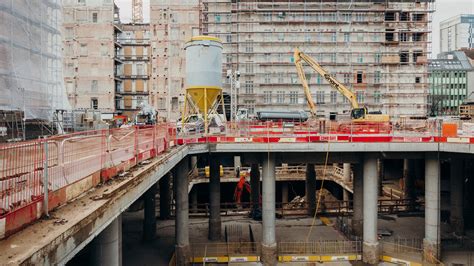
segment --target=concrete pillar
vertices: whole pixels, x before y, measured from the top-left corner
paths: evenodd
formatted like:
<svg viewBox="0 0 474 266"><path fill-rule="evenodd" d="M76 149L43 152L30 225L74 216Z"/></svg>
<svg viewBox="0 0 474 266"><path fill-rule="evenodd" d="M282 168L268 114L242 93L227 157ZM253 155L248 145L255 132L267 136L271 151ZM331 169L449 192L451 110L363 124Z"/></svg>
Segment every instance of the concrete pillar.
<svg viewBox="0 0 474 266"><path fill-rule="evenodd" d="M362 238L363 232L363 212L364 208L363 203L363 166L360 164L354 164L353 194L353 209L352 228L355 235Z"/></svg>
<svg viewBox="0 0 474 266"><path fill-rule="evenodd" d="M314 216L316 211L316 174L314 164L307 163L306 168L306 182L305 184L306 192L307 212L309 216Z"/></svg>
<svg viewBox="0 0 474 266"><path fill-rule="evenodd" d="M277 249L275 231L275 193L275 154L269 153L268 155L264 155L262 168L263 172L262 185L262 230L263 234L262 239L262 261L264 265L276 265L277 259Z"/></svg>
<svg viewBox="0 0 474 266"><path fill-rule="evenodd" d="M220 205L220 169L219 162L216 157L211 156L210 165L209 195L210 215L209 220L208 239L213 241L221 239L221 228Z"/></svg>
<svg viewBox="0 0 474 266"><path fill-rule="evenodd" d="M164 220L165 219L169 219L170 215L171 192L170 185L171 175L171 171L162 177L159 182L160 204L160 219Z"/></svg>
<svg viewBox="0 0 474 266"><path fill-rule="evenodd" d="M176 213L175 218L176 220L175 225L176 247L176 251L177 265L187 265L189 261L190 256L189 235L189 204L188 193L189 181L188 177L189 169L189 162L187 158L184 158L176 167L176 174L174 178L174 185L176 193Z"/></svg>
<svg viewBox="0 0 474 266"><path fill-rule="evenodd" d="M191 213L197 213L198 211L198 192L196 188L194 189L192 189L190 195L191 209Z"/></svg>
<svg viewBox="0 0 474 266"><path fill-rule="evenodd" d="M434 155L428 155L425 159L425 237L423 242L424 246L424 259L429 262L433 262L433 258L439 259L440 251L440 212L439 208L440 202L440 171L438 158Z"/></svg>
<svg viewBox="0 0 474 266"><path fill-rule="evenodd" d="M409 207L411 210L414 209L416 201L415 179L415 162L414 160L404 159L403 162L403 169L404 187L404 191L405 199L409 200Z"/></svg>
<svg viewBox="0 0 474 266"><path fill-rule="evenodd" d="M286 182L282 182L281 186L282 196L282 203L284 204L288 203L288 198L289 194L288 196L289 190L288 183Z"/></svg>
<svg viewBox="0 0 474 266"><path fill-rule="evenodd" d="M464 165L463 164L463 160L458 158L455 159L453 158L450 165L450 201L451 205L450 212L450 223L454 231L458 235L463 235L464 233L463 205L463 187L464 183L463 176Z"/></svg>
<svg viewBox="0 0 474 266"><path fill-rule="evenodd" d="M192 170L192 174L195 176L199 175L198 174L197 161L197 156L191 156L190 159L190 166Z"/></svg>
<svg viewBox="0 0 474 266"><path fill-rule="evenodd" d="M155 200L157 189L156 183L149 188L149 189L144 196L144 210L143 233L143 239L146 241L150 241L154 239L156 235L156 202Z"/></svg>
<svg viewBox="0 0 474 266"><path fill-rule="evenodd" d="M344 181L349 182L350 182L351 178L351 164L349 163L343 163L343 167ZM343 189L343 200L347 202L348 200L349 202L349 195L350 193L345 189Z"/></svg>
<svg viewBox="0 0 474 266"><path fill-rule="evenodd" d="M385 170L384 169L384 163L383 159L378 159L377 162L378 181L379 189L379 195L382 195L383 193L383 183Z"/></svg>
<svg viewBox="0 0 474 266"><path fill-rule="evenodd" d="M122 265L122 224L121 215L120 215L112 221L96 238L94 241L94 253L93 257L94 265L115 265L119 266Z"/></svg>
<svg viewBox="0 0 474 266"><path fill-rule="evenodd" d="M363 260L365 263L374 265L379 263L379 246L377 232L378 193L377 160L376 158L369 155L364 156L363 175L363 206L364 211L363 216Z"/></svg>
<svg viewBox="0 0 474 266"><path fill-rule="evenodd" d="M259 164L252 164L251 167L250 180L251 192L252 212L254 214L254 218L257 213L259 213L260 205L259 200L260 202L260 175Z"/></svg>
<svg viewBox="0 0 474 266"><path fill-rule="evenodd" d="M239 166L240 169L241 165L241 157L239 156L234 156L234 167L236 170Z"/></svg>

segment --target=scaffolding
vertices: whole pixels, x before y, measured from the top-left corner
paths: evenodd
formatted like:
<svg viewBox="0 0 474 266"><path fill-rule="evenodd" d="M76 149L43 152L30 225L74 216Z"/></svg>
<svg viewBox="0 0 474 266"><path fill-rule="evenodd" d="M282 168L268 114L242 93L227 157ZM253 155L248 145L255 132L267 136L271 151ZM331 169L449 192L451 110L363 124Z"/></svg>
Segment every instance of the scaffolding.
<svg viewBox="0 0 474 266"><path fill-rule="evenodd" d="M293 48L298 47L317 60L337 78L356 93L360 102L368 106L372 110L379 110L392 116L407 115L426 115L427 108L428 78L427 59L430 53L431 15L434 10L434 1L353 1L349 0L319 1L288 1L274 0L258 1L202 0L200 29L202 33L219 37L224 43L223 74L229 69L238 70L243 74L240 79L239 106L251 110L287 109L300 110L305 108L305 102L301 85L298 80L292 57ZM340 114L351 107L340 95L335 94L323 78L312 73L307 73L312 92L320 110L324 110L326 114L336 109ZM229 90L229 83L225 89Z"/></svg>
<svg viewBox="0 0 474 266"><path fill-rule="evenodd" d="M8 138L25 138L25 121L32 121L37 124L44 122L53 122L56 110L63 110L69 107L63 84L61 51L62 47L62 42L60 30L61 22L61 0L47 0L17 1L11 0L0 2L0 15L1 19L0 28L0 114L0 127L6 127L8 132L15 132Z"/></svg>

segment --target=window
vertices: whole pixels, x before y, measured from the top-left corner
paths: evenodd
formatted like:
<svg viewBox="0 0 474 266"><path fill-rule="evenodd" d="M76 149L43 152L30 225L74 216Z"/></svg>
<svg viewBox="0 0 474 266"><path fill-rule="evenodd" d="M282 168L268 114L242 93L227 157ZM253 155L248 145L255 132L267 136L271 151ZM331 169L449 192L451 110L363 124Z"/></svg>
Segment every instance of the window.
<svg viewBox="0 0 474 266"><path fill-rule="evenodd" d="M93 93L97 93L98 91L98 80L92 80L91 83L91 92Z"/></svg>
<svg viewBox="0 0 474 266"><path fill-rule="evenodd" d="M413 14L412 16L412 20L415 21L424 21L424 14Z"/></svg>
<svg viewBox="0 0 474 266"><path fill-rule="evenodd" d="M332 37L331 38L332 42L336 42L337 40L337 35L334 31L334 33L332 33Z"/></svg>
<svg viewBox="0 0 474 266"><path fill-rule="evenodd" d="M415 77L415 83L421 83L421 77Z"/></svg>
<svg viewBox="0 0 474 266"><path fill-rule="evenodd" d="M418 32L414 32L416 33L413 33L413 41L415 42L419 42L423 41L423 33Z"/></svg>
<svg viewBox="0 0 474 266"><path fill-rule="evenodd" d="M361 22L365 21L365 17L364 13L356 13L356 20L357 22Z"/></svg>
<svg viewBox="0 0 474 266"><path fill-rule="evenodd" d="M337 54L333 53L330 55L331 59L331 63L336 63L336 55Z"/></svg>
<svg viewBox="0 0 474 266"><path fill-rule="evenodd" d="M279 33L278 36L278 40L280 41L284 41L284 38L285 34L283 33Z"/></svg>
<svg viewBox="0 0 474 266"><path fill-rule="evenodd" d="M278 83L280 83L280 84L284 82L283 79L283 73L278 73Z"/></svg>
<svg viewBox="0 0 474 266"><path fill-rule="evenodd" d="M253 81L251 80L246 80L245 83L245 93L248 94L252 94L254 93L253 88Z"/></svg>
<svg viewBox="0 0 474 266"><path fill-rule="evenodd" d="M401 32L400 35L400 41L403 42L408 42L409 40L409 36L407 32Z"/></svg>
<svg viewBox="0 0 474 266"><path fill-rule="evenodd" d="M230 54L226 54L226 62L228 63L232 63L232 55Z"/></svg>
<svg viewBox="0 0 474 266"><path fill-rule="evenodd" d="M272 19L272 13L268 12L269 13L264 13L264 17L265 21L271 21Z"/></svg>
<svg viewBox="0 0 474 266"><path fill-rule="evenodd" d="M376 63L380 63L381 61L381 54L380 53L376 53L374 57L375 64Z"/></svg>
<svg viewBox="0 0 474 266"><path fill-rule="evenodd" d="M331 91L330 94L330 102L332 103L336 103L337 101L337 92L335 91Z"/></svg>
<svg viewBox="0 0 474 266"><path fill-rule="evenodd" d="M379 84L380 83L381 75L381 71L375 71L374 74L374 82L375 84Z"/></svg>
<svg viewBox="0 0 474 266"><path fill-rule="evenodd" d="M277 91L277 103L284 103L285 101L285 92L283 91Z"/></svg>
<svg viewBox="0 0 474 266"><path fill-rule="evenodd" d="M363 58L363 54L358 54L357 57L357 63L363 63L364 62Z"/></svg>
<svg viewBox="0 0 474 266"><path fill-rule="evenodd" d="M357 78L356 83L361 84L359 83L363 83L363 73L362 71L358 71L356 75L357 75L356 78L356 80Z"/></svg>
<svg viewBox="0 0 474 266"><path fill-rule="evenodd" d="M248 109L248 113L250 114L254 114L255 110L255 100L244 100L244 103L247 109Z"/></svg>
<svg viewBox="0 0 474 266"><path fill-rule="evenodd" d="M270 91L264 91L264 103L269 104L272 102L272 92Z"/></svg>
<svg viewBox="0 0 474 266"><path fill-rule="evenodd" d="M264 78L266 84L272 83L271 82L270 74L269 73L265 73Z"/></svg>
<svg viewBox="0 0 474 266"><path fill-rule="evenodd" d="M350 22L352 19L352 15L349 13L344 13L342 14L343 18L343 21L346 22Z"/></svg>
<svg viewBox="0 0 474 266"><path fill-rule="evenodd" d="M385 40L388 41L395 41L395 36L394 29L386 29L385 36Z"/></svg>
<svg viewBox="0 0 474 266"><path fill-rule="evenodd" d="M364 42L364 33L362 32L358 32L357 35L357 41L360 42Z"/></svg>
<svg viewBox="0 0 474 266"><path fill-rule="evenodd" d="M380 91L375 91L374 94L374 102L376 103L380 103L381 101L381 95Z"/></svg>
<svg viewBox="0 0 474 266"><path fill-rule="evenodd" d="M231 34L227 34L226 37L226 42L228 43L232 43L232 35Z"/></svg>
<svg viewBox="0 0 474 266"><path fill-rule="evenodd" d="M364 103L365 101L365 95L363 91L356 91L356 97L358 102L360 103Z"/></svg>
<svg viewBox="0 0 474 266"><path fill-rule="evenodd" d="M349 73L345 73L343 74L344 80L344 84L349 85L350 83L350 75Z"/></svg>
<svg viewBox="0 0 474 266"><path fill-rule="evenodd" d="M409 13L407 12L401 12L400 15L400 21L409 21L410 19Z"/></svg>
<svg viewBox="0 0 474 266"><path fill-rule="evenodd" d="M245 50L245 52L250 53L254 52L253 51L253 45L252 41L246 41Z"/></svg>
<svg viewBox="0 0 474 266"><path fill-rule="evenodd" d="M247 62L245 65L245 69L246 73L251 74L253 74L253 64L251 62Z"/></svg>
<svg viewBox="0 0 474 266"><path fill-rule="evenodd" d="M87 56L88 54L87 48L87 44L80 44L80 56Z"/></svg>
<svg viewBox="0 0 474 266"><path fill-rule="evenodd" d="M215 21L216 23L220 23L221 19L221 18L220 14L215 14Z"/></svg>
<svg viewBox="0 0 474 266"><path fill-rule="evenodd" d="M344 42L348 43L349 41L350 43L350 33L344 33Z"/></svg>
<svg viewBox="0 0 474 266"><path fill-rule="evenodd" d="M298 100L298 95L297 91L290 91L290 104L297 104Z"/></svg>
<svg viewBox="0 0 474 266"><path fill-rule="evenodd" d="M413 54L413 60L415 63L419 63L418 62L419 57L422 57L423 55L423 51L414 51ZM421 61L420 63L422 63Z"/></svg>
<svg viewBox="0 0 474 266"><path fill-rule="evenodd" d="M324 91L317 91L316 94L316 103L319 104L324 104L325 100L324 93Z"/></svg>
<svg viewBox="0 0 474 266"><path fill-rule="evenodd" d="M91 108L94 109L98 109L98 99L96 98L91 98Z"/></svg>
<svg viewBox="0 0 474 266"><path fill-rule="evenodd" d="M400 63L403 64L407 64L409 61L409 52L407 51L401 51L399 55L400 59Z"/></svg>
<svg viewBox="0 0 474 266"><path fill-rule="evenodd" d="M396 13L394 12L385 12L385 21L395 21L396 19Z"/></svg>
<svg viewBox="0 0 474 266"><path fill-rule="evenodd" d="M97 23L98 21L98 13L94 12L93 14L92 12L92 21L93 23Z"/></svg>

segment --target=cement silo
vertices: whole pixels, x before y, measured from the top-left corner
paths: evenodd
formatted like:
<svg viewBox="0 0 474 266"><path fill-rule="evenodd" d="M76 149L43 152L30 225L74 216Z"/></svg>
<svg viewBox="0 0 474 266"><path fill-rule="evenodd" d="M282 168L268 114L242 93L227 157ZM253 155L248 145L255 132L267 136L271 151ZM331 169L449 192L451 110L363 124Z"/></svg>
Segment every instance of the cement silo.
<svg viewBox="0 0 474 266"><path fill-rule="evenodd" d="M205 128L207 133L208 123L208 118L217 116L217 105L222 104L223 111L222 82L222 42L218 38L210 36L195 36L185 45L186 57L186 95L182 121L186 121L186 118L193 114L201 114L205 122Z"/></svg>

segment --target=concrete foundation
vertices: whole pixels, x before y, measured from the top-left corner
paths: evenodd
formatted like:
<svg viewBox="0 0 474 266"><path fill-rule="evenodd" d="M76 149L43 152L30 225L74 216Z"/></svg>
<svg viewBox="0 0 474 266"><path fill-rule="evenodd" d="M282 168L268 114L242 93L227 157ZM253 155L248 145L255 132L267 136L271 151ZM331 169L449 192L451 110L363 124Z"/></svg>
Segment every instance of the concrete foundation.
<svg viewBox="0 0 474 266"><path fill-rule="evenodd" d="M252 210L254 213L260 209L260 202L259 204L260 198L260 175L259 164L252 164L251 167L250 179L251 193Z"/></svg>
<svg viewBox="0 0 474 266"><path fill-rule="evenodd" d="M451 205L450 212L450 223L454 231L458 235L463 235L464 233L463 205L463 173L464 167L463 160L459 158L452 158L450 166L450 201Z"/></svg>
<svg viewBox="0 0 474 266"><path fill-rule="evenodd" d="M211 157L210 164L210 170L209 193L209 199L210 211L209 222L208 239L214 241L221 240L221 228L220 205L220 183L219 162L216 157Z"/></svg>
<svg viewBox="0 0 474 266"><path fill-rule="evenodd" d="M440 249L440 212L439 208L440 192L440 171L438 158L434 155L427 155L425 162L425 228L424 249L424 258L426 261L431 262L435 259L439 259Z"/></svg>
<svg viewBox="0 0 474 266"><path fill-rule="evenodd" d="M190 256L189 235L189 201L188 196L189 178L188 180L189 166L188 159L184 158L176 167L176 175L174 179L175 188L176 194L176 215L175 220L176 252L177 265L187 265L189 261Z"/></svg>
<svg viewBox="0 0 474 266"><path fill-rule="evenodd" d="M159 182L160 204L160 219L169 219L170 217L170 210L171 196L170 189L171 173L168 173L161 178Z"/></svg>
<svg viewBox="0 0 474 266"><path fill-rule="evenodd" d="M277 257L276 258L277 246L276 247L275 217L275 156L272 152L263 156L263 160L262 171L263 175L262 182L262 191L263 189L262 198L262 261L264 265L276 265Z"/></svg>
<svg viewBox="0 0 474 266"><path fill-rule="evenodd" d="M153 240L156 236L156 202L155 200L157 189L156 183L146 192L143 198L144 200L144 210L143 233L143 237L144 241L149 241Z"/></svg>
<svg viewBox="0 0 474 266"><path fill-rule="evenodd" d="M98 235L94 241L94 246L93 265L122 265L122 225L121 216L118 216Z"/></svg>
<svg viewBox="0 0 474 266"><path fill-rule="evenodd" d="M360 164L355 164L354 167L353 192L354 190L353 199L353 211L354 209L352 220L352 225L353 233L357 236L362 238L363 232L363 166Z"/></svg>
<svg viewBox="0 0 474 266"><path fill-rule="evenodd" d="M344 181L349 182L350 182L351 178L351 164L349 163L343 163L343 169L344 177ZM350 193L347 190L343 189L343 200L345 201L349 201L350 197Z"/></svg>
<svg viewBox="0 0 474 266"><path fill-rule="evenodd" d="M307 212L309 216L314 216L316 211L316 174L314 164L307 163L306 168L306 181L305 185L306 190L306 194Z"/></svg>
<svg viewBox="0 0 474 266"><path fill-rule="evenodd" d="M379 260L379 246L377 234L377 212L378 192L377 159L369 155L364 156L363 175L363 207L364 211L363 215L364 219L363 226L363 262L373 265L378 264Z"/></svg>

